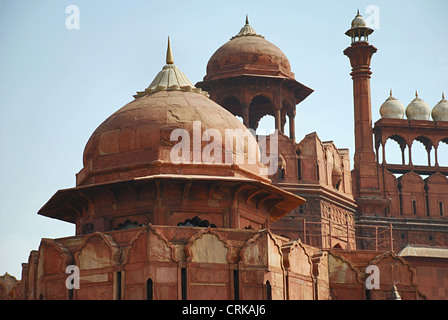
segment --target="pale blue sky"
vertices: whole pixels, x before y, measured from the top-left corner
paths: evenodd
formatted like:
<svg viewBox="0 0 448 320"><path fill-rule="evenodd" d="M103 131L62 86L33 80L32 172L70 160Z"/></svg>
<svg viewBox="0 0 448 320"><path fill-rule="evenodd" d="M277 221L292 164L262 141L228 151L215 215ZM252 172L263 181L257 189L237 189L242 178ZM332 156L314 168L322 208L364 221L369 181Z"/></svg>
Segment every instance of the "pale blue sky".
<svg viewBox="0 0 448 320"><path fill-rule="evenodd" d="M74 226L35 214L57 190L75 186L75 175L82 167L82 153L87 140L99 124L120 107L132 100L135 92L146 88L164 64L167 36L171 38L175 64L195 83L203 79L207 62L213 53L243 26L246 13L255 30L280 48L289 59L297 80L316 91L297 107L296 136L299 141L308 133L316 131L322 140L333 140L338 148L349 148L352 157L354 152L352 87L349 62L342 52L351 42L344 34L358 9L367 18L366 7L373 4L379 8L379 27L368 40L379 49L372 61L372 109L374 121L379 118L378 110L392 87L394 95L406 106L414 97L415 90L432 107L440 100L442 91L448 92L448 0L412 1L353 1L217 1L203 0L181 1L27 0L0 0L0 276L7 272L21 278L21 263L27 262L30 250L37 250L42 238L53 238L74 235ZM67 5L77 5L80 10L80 30L66 29Z"/></svg>

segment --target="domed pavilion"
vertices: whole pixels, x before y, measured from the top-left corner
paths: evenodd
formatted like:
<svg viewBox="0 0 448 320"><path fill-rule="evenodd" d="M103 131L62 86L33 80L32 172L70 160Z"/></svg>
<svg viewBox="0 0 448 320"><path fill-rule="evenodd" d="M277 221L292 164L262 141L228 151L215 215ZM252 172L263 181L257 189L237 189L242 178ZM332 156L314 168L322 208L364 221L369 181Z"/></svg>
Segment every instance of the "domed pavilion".
<svg viewBox="0 0 448 320"><path fill-rule="evenodd" d="M295 139L295 124L296 106L314 91L296 80L287 57L278 47L257 33L250 24L246 15L246 22L240 32L216 50L209 60L207 66L207 73L202 82L195 84L210 93L210 98L234 114L241 117L246 127L256 130L260 119L269 114L275 118L275 129L284 134L284 127L286 123L286 115L289 119L289 132L291 139Z"/></svg>

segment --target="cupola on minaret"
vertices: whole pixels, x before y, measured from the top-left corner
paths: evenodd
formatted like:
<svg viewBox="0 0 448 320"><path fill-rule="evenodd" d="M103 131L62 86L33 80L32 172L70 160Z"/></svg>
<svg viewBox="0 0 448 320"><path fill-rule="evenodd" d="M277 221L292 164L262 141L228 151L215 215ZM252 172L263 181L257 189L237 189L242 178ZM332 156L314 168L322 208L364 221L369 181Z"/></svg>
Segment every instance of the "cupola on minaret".
<svg viewBox="0 0 448 320"><path fill-rule="evenodd" d="M350 29L346 31L346 35L351 37L352 41L352 44L358 42L368 42L368 36L373 33L374 30L368 27L367 24L366 20L359 14L359 10L358 9L356 17L352 20L351 27Z"/></svg>

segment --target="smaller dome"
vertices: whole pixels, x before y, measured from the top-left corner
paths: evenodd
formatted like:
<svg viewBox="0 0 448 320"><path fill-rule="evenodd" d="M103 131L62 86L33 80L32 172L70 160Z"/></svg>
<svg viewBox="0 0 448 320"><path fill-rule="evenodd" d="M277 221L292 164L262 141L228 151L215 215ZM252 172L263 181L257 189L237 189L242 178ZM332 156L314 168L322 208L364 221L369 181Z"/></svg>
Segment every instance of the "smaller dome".
<svg viewBox="0 0 448 320"><path fill-rule="evenodd" d="M213 80L242 75L269 76L280 77L294 79L294 74L291 70L289 61L285 54L275 45L267 40L262 36L256 33L254 29L249 23L246 15L246 22L237 35L231 37L231 39L216 50L209 60L206 68L207 73L203 80Z"/></svg>
<svg viewBox="0 0 448 320"><path fill-rule="evenodd" d="M407 106L406 111L406 115L407 119L412 120L429 120L430 115L431 111L430 107L424 101L418 97L418 93L416 91L416 98Z"/></svg>
<svg viewBox="0 0 448 320"><path fill-rule="evenodd" d="M434 121L448 121L448 101L445 99L444 94L443 92L442 95L442 99L432 110L432 111L431 115Z"/></svg>
<svg viewBox="0 0 448 320"><path fill-rule="evenodd" d="M363 27L367 27L367 23L365 19L359 13L359 9L356 16L352 21L351 26L353 28Z"/></svg>
<svg viewBox="0 0 448 320"><path fill-rule="evenodd" d="M405 113L405 109L402 103L392 96L392 90L390 90L390 95L386 101L381 105L380 109L380 113L382 118L397 119L403 119L404 113Z"/></svg>

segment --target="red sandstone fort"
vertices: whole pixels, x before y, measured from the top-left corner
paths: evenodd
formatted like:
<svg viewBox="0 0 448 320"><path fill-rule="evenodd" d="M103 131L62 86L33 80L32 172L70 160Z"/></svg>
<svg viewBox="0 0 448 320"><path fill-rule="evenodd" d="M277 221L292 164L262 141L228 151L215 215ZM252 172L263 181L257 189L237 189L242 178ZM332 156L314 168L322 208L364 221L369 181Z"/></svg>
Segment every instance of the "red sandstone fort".
<svg viewBox="0 0 448 320"><path fill-rule="evenodd" d="M295 135L296 107L314 91L296 80L287 58L280 49L257 33L247 20L241 31L218 49L209 60L204 80L194 85L175 64L171 50L168 46L166 64L148 88L136 94L134 100L115 112L94 131L85 147L82 169L76 174L76 187L57 191L37 214L76 224L76 235L66 238L42 240L38 250L31 252L27 263L22 264L22 279L18 281L7 273L0 278L0 299L100 299L104 300L165 299L282 299L286 300L371 299L448 299L448 167L439 166L437 147L448 143L448 102L444 98L432 109L417 95L407 108L391 94L380 108L381 119L372 125L370 80L371 76L370 62L377 49L368 42L373 31L358 13L346 34L351 38L351 45L343 52L350 60L353 83L355 138L354 163L351 171L349 150L337 148L332 141L321 141L316 133L310 133L297 143ZM257 129L260 119L267 115L273 116L278 133L278 169L274 175L265 175L263 163L235 163L188 162L175 164L170 161L170 151L177 142L169 138L173 130L180 128L192 133L194 121L200 121L202 131L212 127L224 135L226 129ZM390 139L396 141L401 149L402 163L386 163L385 146ZM411 153L413 143L423 143L428 153L428 165L413 165ZM79 289L66 286L68 266L76 266L79 271ZM371 268L377 272L376 287L368 286ZM229 152L222 141L217 141L219 152ZM289 125L289 137L284 134L287 117ZM272 141L272 136L265 136L267 146Z"/></svg>

